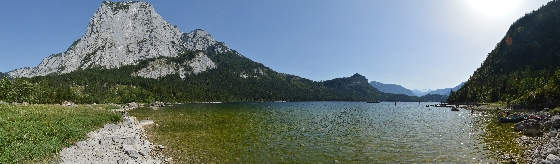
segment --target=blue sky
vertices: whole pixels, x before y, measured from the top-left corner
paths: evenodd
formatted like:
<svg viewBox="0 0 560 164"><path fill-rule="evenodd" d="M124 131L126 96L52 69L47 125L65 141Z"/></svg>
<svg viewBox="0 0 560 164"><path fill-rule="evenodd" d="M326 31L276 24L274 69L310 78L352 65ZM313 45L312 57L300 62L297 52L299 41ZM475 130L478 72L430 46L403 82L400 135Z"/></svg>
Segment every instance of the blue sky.
<svg viewBox="0 0 560 164"><path fill-rule="evenodd" d="M341 0L283 0L279 1L265 0L206 0L202 1L166 0L148 1L162 17L183 32L189 32L195 29L202 29L210 33L212 37L253 60L262 63L276 71L296 75L316 81L350 76L356 73L366 76L371 81L376 81L388 84L398 84L410 89L433 89L453 87L468 79L484 60L487 55L504 36L510 26L515 20L547 3L548 0ZM58 1L4 1L0 7L0 73L19 68L36 66L47 56L65 51L72 43L84 34L89 20L103 1L56 0Z"/></svg>

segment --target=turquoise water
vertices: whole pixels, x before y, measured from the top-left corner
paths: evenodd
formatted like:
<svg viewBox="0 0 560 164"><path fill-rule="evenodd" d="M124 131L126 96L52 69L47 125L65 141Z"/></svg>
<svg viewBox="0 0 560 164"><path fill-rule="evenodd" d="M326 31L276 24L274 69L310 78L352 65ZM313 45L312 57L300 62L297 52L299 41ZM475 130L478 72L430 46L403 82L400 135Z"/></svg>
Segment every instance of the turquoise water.
<svg viewBox="0 0 560 164"><path fill-rule="evenodd" d="M361 102L290 102L286 103L237 103L215 104L187 104L153 110L149 108L133 110L131 114L140 118L149 117L158 124L147 129L157 135L152 139L168 146L167 154L174 156L176 161L188 162L231 163L259 163L263 162L276 163L330 163L334 162L349 163L375 163L396 162L417 163L434 162L493 162L490 152L482 148L486 145L481 136L484 122L481 115L470 115L470 111L464 110L453 112L448 108L425 107L428 103L402 103L384 102L377 104Z"/></svg>

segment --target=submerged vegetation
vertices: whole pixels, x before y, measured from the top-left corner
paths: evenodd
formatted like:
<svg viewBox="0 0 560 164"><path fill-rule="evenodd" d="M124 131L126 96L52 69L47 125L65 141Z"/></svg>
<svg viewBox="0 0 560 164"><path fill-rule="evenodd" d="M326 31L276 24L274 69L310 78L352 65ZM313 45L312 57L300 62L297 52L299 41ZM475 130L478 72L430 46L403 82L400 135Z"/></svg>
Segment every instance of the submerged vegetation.
<svg viewBox="0 0 560 164"><path fill-rule="evenodd" d="M99 128L104 124L118 122L121 118L120 114L116 114L105 109L106 105L94 106L82 106L70 107L54 105L9 105L4 103L0 105L0 163L40 163L53 160L58 152L64 148L79 140L84 139L87 133Z"/></svg>
<svg viewBox="0 0 560 164"><path fill-rule="evenodd" d="M484 141L483 149L491 151L490 152L489 156L495 157L498 160L505 155L512 157L513 156L521 156L528 147L521 146L517 143L516 138L518 138L522 135L513 129L513 123L500 123L496 120L497 114L495 110L484 110L479 112L485 113L488 115L479 117L473 120L478 124L483 126L477 127L478 130L482 132L479 137ZM520 158L515 162L523 163L522 159Z"/></svg>
<svg viewBox="0 0 560 164"><path fill-rule="evenodd" d="M296 102L292 103L237 103L215 104L186 104L154 110L147 108L141 108L131 111L130 114L139 118L149 117L157 123L146 127L151 139L156 143L168 146L162 153L176 161L188 163L228 163L235 162L248 163L265 159L271 162L288 163L312 161L327 163L338 159L341 163L350 162L368 163L366 161L397 161L413 163L417 160L425 162L452 162L483 163L502 160L503 155L519 157L526 148L518 144L514 139L522 135L512 129L513 123L497 123L494 110L482 110L472 114L468 111L450 112L448 108L434 108L430 110L424 107L425 103L401 103L394 107L392 103L371 104L347 102ZM522 158L515 158L516 162L523 163ZM398 118L390 117L398 114Z"/></svg>

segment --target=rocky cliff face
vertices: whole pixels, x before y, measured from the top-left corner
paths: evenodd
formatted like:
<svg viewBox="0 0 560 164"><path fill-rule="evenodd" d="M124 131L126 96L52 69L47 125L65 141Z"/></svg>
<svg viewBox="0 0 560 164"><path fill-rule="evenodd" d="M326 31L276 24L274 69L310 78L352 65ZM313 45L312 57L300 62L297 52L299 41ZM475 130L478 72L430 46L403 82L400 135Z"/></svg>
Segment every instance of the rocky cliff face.
<svg viewBox="0 0 560 164"><path fill-rule="evenodd" d="M157 59L149 63L147 67L141 69L133 73L132 76L141 76L141 77L157 79L166 75L171 74L179 74L180 78L185 78L185 74L197 74L204 71L216 68L216 64L208 57L202 52L199 52L194 59L187 61L184 63L178 63L172 62L164 58L162 59ZM185 70L185 66L187 68L191 68L191 70Z"/></svg>
<svg viewBox="0 0 560 164"><path fill-rule="evenodd" d="M206 50L210 48L217 52L226 52L231 51L226 45L213 39L207 32L198 29L188 33L183 33L167 22L155 12L153 6L145 2L112 2L104 1L90 20L85 34L71 45L66 52L52 55L44 59L38 66L22 68L7 72L11 77L23 77L44 76L50 74L62 74L86 68L117 68L126 65L136 64L140 61L151 58L164 57L174 57L187 50ZM191 73L196 73L217 67L203 52L189 63L175 63L179 65L186 65L192 68ZM166 68L139 71L134 75L150 78L154 78L177 73L182 74L187 73L183 68L161 65ZM152 67L160 67L153 62Z"/></svg>

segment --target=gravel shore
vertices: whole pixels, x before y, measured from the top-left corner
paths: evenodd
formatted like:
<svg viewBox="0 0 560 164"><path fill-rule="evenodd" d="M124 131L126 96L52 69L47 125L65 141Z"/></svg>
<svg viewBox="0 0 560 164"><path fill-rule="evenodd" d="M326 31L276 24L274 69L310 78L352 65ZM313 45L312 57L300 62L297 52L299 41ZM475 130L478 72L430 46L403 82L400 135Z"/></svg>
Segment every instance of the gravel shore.
<svg viewBox="0 0 560 164"><path fill-rule="evenodd" d="M528 148L523 154L514 155L510 154L503 154L499 157L501 158L500 163L515 163L519 158L523 158L525 163L540 164L560 164L560 115L553 115L545 111L536 112L527 110L527 112L544 116L541 120L530 119L514 124L513 129L523 134L523 135L515 140L519 145ZM484 106L474 106L467 109L472 110L490 111L499 109L500 110L513 110L511 109L504 109L496 107Z"/></svg>
<svg viewBox="0 0 560 164"><path fill-rule="evenodd" d="M73 146L63 149L59 154L59 163L117 163L121 164L126 163L167 163L166 159L160 153L164 147L160 145L154 145L147 140L147 136L142 126L154 123L150 120L145 120L137 121L135 117L125 115L124 113L122 123L114 124L107 124L102 128L92 132L87 135L87 140L78 142Z"/></svg>
<svg viewBox="0 0 560 164"><path fill-rule="evenodd" d="M526 120L522 122L515 124L516 130L522 130L522 132L526 134L526 136L522 136L516 140L521 146L527 146L529 149L524 152L523 156L528 163L541 164L560 164L560 115L556 115L544 119L539 121L533 120ZM534 133L525 133L529 129L533 129ZM532 127L529 125L534 125Z"/></svg>

